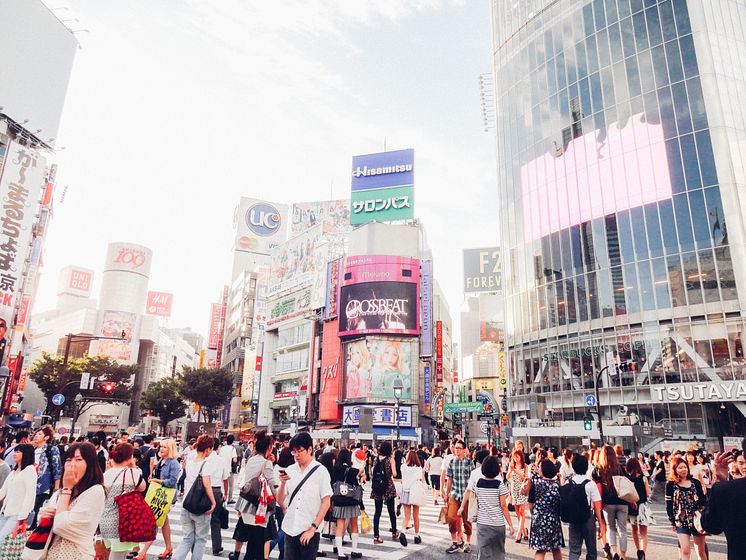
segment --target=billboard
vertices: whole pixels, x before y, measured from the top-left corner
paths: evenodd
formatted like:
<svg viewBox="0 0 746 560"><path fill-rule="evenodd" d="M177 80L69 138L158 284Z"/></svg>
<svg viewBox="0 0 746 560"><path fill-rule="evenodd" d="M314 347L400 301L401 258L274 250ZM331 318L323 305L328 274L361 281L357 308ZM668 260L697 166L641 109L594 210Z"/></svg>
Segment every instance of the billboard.
<svg viewBox="0 0 746 560"><path fill-rule="evenodd" d="M275 297L268 300L268 313L266 323L267 327L272 327L282 322L299 316L311 310L312 290L312 286L307 286L295 292L282 296Z"/></svg>
<svg viewBox="0 0 746 560"><path fill-rule="evenodd" d="M170 317L172 309L173 298L173 294L169 293L152 291L148 291L146 309L146 313L150 315L166 317Z"/></svg>
<svg viewBox="0 0 746 560"><path fill-rule="evenodd" d="M112 310L107 310L103 312L103 319L101 327L101 336L114 338L118 340L99 340L95 354L109 357L114 360L127 362L132 361L133 355L131 343L135 330L137 318L137 314L129 312Z"/></svg>
<svg viewBox="0 0 746 560"><path fill-rule="evenodd" d="M373 425L377 426L406 427L413 427L413 422L412 407L408 406L399 406L398 424L396 420L396 407L388 405L370 406L348 405L343 407L342 426L359 426L360 412L361 408L371 408L373 411Z"/></svg>
<svg viewBox="0 0 746 560"><path fill-rule="evenodd" d="M318 248L323 236L322 224L318 224L312 228L296 236L272 250L269 295L287 292L300 286L313 284L318 255Z"/></svg>
<svg viewBox="0 0 746 560"><path fill-rule="evenodd" d="M432 312L432 284L433 280L432 273L432 261L422 261L421 266L421 285L420 292L421 296L420 307L422 337L421 335L420 354L421 357L431 357L433 353L433 335Z"/></svg>
<svg viewBox="0 0 746 560"><path fill-rule="evenodd" d="M78 45L75 35L49 10L41 0L3 0L0 4L0 51L3 55L3 61L0 67L0 97L2 108L1 112L17 122L23 122L26 129L35 133L40 140L52 146L57 135L74 59Z"/></svg>
<svg viewBox="0 0 746 560"><path fill-rule="evenodd" d="M212 349L217 349L221 335L220 331L222 322L222 307L220 303L212 303L211 306L208 342L207 348Z"/></svg>
<svg viewBox="0 0 746 560"><path fill-rule="evenodd" d="M339 293L341 285L342 258L339 258L332 261L327 264L327 276L324 319L328 319L337 317L338 313Z"/></svg>
<svg viewBox="0 0 746 560"><path fill-rule="evenodd" d="M338 320L324 322L323 331L323 341L321 363L321 372L319 384L319 420L334 420L339 419L339 408L338 403L340 395L341 381L341 345L338 335Z"/></svg>
<svg viewBox="0 0 746 560"><path fill-rule="evenodd" d="M345 258L344 279L340 290L339 311L341 336L367 334L419 334L419 284L420 264L418 259L403 257L374 255L351 257Z"/></svg>
<svg viewBox="0 0 746 560"><path fill-rule="evenodd" d="M345 345L345 398L394 399L393 382L396 377L401 378L403 384L402 399L407 400L411 398L411 381L414 368L418 368L416 340L371 337L350 342Z"/></svg>
<svg viewBox="0 0 746 560"><path fill-rule="evenodd" d="M436 321L436 385L439 389L443 383L443 326L442 321Z"/></svg>
<svg viewBox="0 0 746 560"><path fill-rule="evenodd" d="M672 186L667 157L663 125L645 121L643 113L631 117L624 124L612 123L600 130L594 130L571 140L557 153L546 153L522 166L520 171L525 241L536 240L555 232L598 218L672 197Z"/></svg>
<svg viewBox="0 0 746 560"><path fill-rule="evenodd" d="M90 297L92 286L94 272L92 270L74 266L68 266L61 271L58 283L57 295L68 294L84 297Z"/></svg>
<svg viewBox="0 0 746 560"><path fill-rule="evenodd" d="M114 271L129 272L148 277L151 265L152 257L152 251L146 247L130 243L116 242L108 245L104 269L104 272Z"/></svg>
<svg viewBox="0 0 746 560"><path fill-rule="evenodd" d="M288 206L251 198L242 197L234 217L234 226L236 230L235 250L241 252L254 253L266 255L270 255L272 250L285 242L287 234L287 220Z"/></svg>
<svg viewBox="0 0 746 560"><path fill-rule="evenodd" d="M291 235L295 236L320 224L325 234L344 234L350 230L350 200L331 200L324 201L297 203L293 204L291 219Z"/></svg>
<svg viewBox="0 0 746 560"><path fill-rule="evenodd" d="M499 247L488 247L490 248L463 249L463 289L464 293L476 293L483 292L502 293L501 268L501 253Z"/></svg>
<svg viewBox="0 0 746 560"><path fill-rule="evenodd" d="M21 294L23 275L27 267L26 261L32 241L32 225L45 182L46 160L41 156L39 151L19 144L14 141L8 141L3 169L0 178L0 222L2 226L0 230L0 317L7 326L12 327L13 316Z"/></svg>
<svg viewBox="0 0 746 560"><path fill-rule="evenodd" d="M414 149L394 151L354 156L352 162L352 192L350 204L350 225L358 225L373 221L392 221L414 219Z"/></svg>

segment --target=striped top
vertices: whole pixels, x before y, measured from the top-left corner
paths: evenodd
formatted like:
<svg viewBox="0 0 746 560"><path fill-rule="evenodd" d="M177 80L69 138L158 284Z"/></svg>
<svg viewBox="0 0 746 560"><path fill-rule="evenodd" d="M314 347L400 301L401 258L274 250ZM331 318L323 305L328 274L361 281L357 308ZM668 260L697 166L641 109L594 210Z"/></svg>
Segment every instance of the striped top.
<svg viewBox="0 0 746 560"><path fill-rule="evenodd" d="M498 479L490 479L480 478L473 487L469 488L475 493L478 501L478 506L477 523L481 525L498 526L504 526L506 524L501 505L501 496L508 496L508 491L507 486Z"/></svg>

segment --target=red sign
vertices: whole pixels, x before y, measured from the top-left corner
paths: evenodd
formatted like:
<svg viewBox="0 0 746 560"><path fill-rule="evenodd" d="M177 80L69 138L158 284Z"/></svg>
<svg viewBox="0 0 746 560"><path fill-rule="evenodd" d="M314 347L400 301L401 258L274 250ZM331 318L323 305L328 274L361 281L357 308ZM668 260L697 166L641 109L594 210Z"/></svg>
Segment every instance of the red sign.
<svg viewBox="0 0 746 560"><path fill-rule="evenodd" d="M436 386L441 386L443 382L443 342L442 321L437 321L436 324Z"/></svg>
<svg viewBox="0 0 746 560"><path fill-rule="evenodd" d="M342 384L341 379L341 345L338 333L338 319L324 323L323 329L323 339L321 369L319 393L319 420L342 420L339 402Z"/></svg>
<svg viewBox="0 0 746 560"><path fill-rule="evenodd" d="M146 314L165 317L170 317L172 309L173 298L173 294L163 292L149 291L147 297Z"/></svg>
<svg viewBox="0 0 746 560"><path fill-rule="evenodd" d="M299 396L297 391L286 391L284 392L278 392L274 394L274 400L287 399L288 399Z"/></svg>
<svg viewBox="0 0 746 560"><path fill-rule="evenodd" d="M17 320L16 324L20 326L25 325L28 315L29 306L30 302L30 296L26 295L27 296L23 296L18 313Z"/></svg>
<svg viewBox="0 0 746 560"><path fill-rule="evenodd" d="M22 393L25 389L26 380L28 371L28 368L25 366L23 366L20 374L17 391Z"/></svg>
<svg viewBox="0 0 746 560"><path fill-rule="evenodd" d="M221 367L222 363L223 342L224 338L225 322L227 314L227 307L229 291L228 286L224 286L220 307L220 317L219 334L217 348L217 354L216 359L217 363L217 367Z"/></svg>
<svg viewBox="0 0 746 560"><path fill-rule="evenodd" d="M213 349L217 349L221 334L220 330L221 322L221 305L218 303L213 303L211 306L210 322L208 344L208 348Z"/></svg>
<svg viewBox="0 0 746 560"><path fill-rule="evenodd" d="M92 277L92 273L81 270L73 269L70 271L69 284L69 288L82 291L89 292L91 288Z"/></svg>
<svg viewBox="0 0 746 560"><path fill-rule="evenodd" d="M454 383L458 383L458 373L459 372L455 371L453 373L453 381Z"/></svg>

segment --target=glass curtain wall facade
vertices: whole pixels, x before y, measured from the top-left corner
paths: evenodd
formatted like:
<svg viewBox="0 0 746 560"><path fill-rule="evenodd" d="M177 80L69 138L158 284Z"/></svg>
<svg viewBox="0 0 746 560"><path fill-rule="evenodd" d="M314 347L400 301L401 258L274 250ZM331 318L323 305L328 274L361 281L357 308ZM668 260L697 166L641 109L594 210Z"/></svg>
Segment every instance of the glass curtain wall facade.
<svg viewBox="0 0 746 560"><path fill-rule="evenodd" d="M514 417L551 416L553 420L581 421L588 412L584 396L593 390L596 373L609 366L599 379L606 420L645 426L645 435L688 436L701 440L746 430L744 398L746 371L742 341L744 328L739 289L742 271L734 270L734 254L742 255L743 221L738 204L730 206L736 190L727 139L720 133L714 148L710 98L717 102L718 116L722 121L721 100L716 100L713 85L723 81L717 76L701 77L700 55L712 66L713 49L701 50L711 35L705 16L699 24L693 15L703 10L701 0L497 0L493 1L494 73L504 280L506 299L506 344L509 358L511 407ZM746 4L741 0L714 1L736 8L735 21L746 22ZM734 128L744 131L742 112Z"/></svg>

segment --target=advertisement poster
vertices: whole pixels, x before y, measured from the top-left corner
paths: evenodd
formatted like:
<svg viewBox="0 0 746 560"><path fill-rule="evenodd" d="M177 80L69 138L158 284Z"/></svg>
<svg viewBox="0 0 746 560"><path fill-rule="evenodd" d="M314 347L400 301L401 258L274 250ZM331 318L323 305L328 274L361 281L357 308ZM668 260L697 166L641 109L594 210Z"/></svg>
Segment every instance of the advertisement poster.
<svg viewBox="0 0 746 560"><path fill-rule="evenodd" d="M314 270L312 278L312 292L311 309L320 309L324 307L326 299L327 279L327 269L329 254L329 244L324 242L317 244L313 257L314 263Z"/></svg>
<svg viewBox="0 0 746 560"><path fill-rule="evenodd" d="M273 298L268 301L268 315L266 323L268 327L272 326L305 313L311 309L312 286L308 286L285 296Z"/></svg>
<svg viewBox="0 0 746 560"><path fill-rule="evenodd" d="M383 222L413 219L414 215L414 149L407 149L394 151L354 156L352 162L352 173L350 211L350 224L357 225L373 221Z"/></svg>
<svg viewBox="0 0 746 560"><path fill-rule="evenodd" d="M295 236L321 223L324 234L343 234L351 231L350 220L350 200L331 200L329 201L322 201L299 203L294 204L292 208L291 227L291 235Z"/></svg>
<svg viewBox="0 0 746 560"><path fill-rule="evenodd" d="M413 362L412 360L416 353L416 342L409 340L388 339L370 337L366 339L357 340L346 344L346 361L345 392L346 398L394 399L393 382L396 377L401 378L403 384L402 399L407 400L411 398L411 382Z"/></svg>
<svg viewBox="0 0 746 560"><path fill-rule="evenodd" d="M220 334L220 329L222 321L222 317L221 304L217 303L212 303L211 306L208 342L208 349L216 349L219 343L221 332Z"/></svg>
<svg viewBox="0 0 746 560"><path fill-rule="evenodd" d="M324 315L325 319L334 318L338 316L338 306L340 286L340 275L342 267L342 259L339 258L332 261L327 264L327 277L325 304L325 310Z"/></svg>
<svg viewBox="0 0 746 560"><path fill-rule="evenodd" d="M313 284L317 264L316 253L323 236L322 226L320 224L281 245L272 251L271 276L269 285L271 294L285 293L300 286Z"/></svg>
<svg viewBox="0 0 746 560"><path fill-rule="evenodd" d="M323 337L324 343L322 349L321 373L319 383L319 420L334 420L339 419L339 407L338 402L340 395L341 373L341 344L337 335L338 321L334 320L325 323L323 329Z"/></svg>
<svg viewBox="0 0 746 560"><path fill-rule="evenodd" d="M236 230L235 250L242 252L270 255L272 250L280 245L286 240L287 232L287 220L288 206L256 199L242 197L234 218L234 226Z"/></svg>
<svg viewBox="0 0 746 560"><path fill-rule="evenodd" d="M436 385L439 389L443 383L443 330L442 321L437 321L436 324Z"/></svg>
<svg viewBox="0 0 746 560"><path fill-rule="evenodd" d="M341 335L354 334L392 333L397 334L419 334L417 285L413 283L399 282L369 282L341 287L340 330Z"/></svg>
<svg viewBox="0 0 746 560"><path fill-rule="evenodd" d="M107 310L103 312L103 319L101 329L101 335L107 337L112 337L119 340L100 340L97 349L97 354L105 356L118 361L132 361L133 357L130 342L134 334L137 317L135 313L120 311Z"/></svg>
<svg viewBox="0 0 746 560"><path fill-rule="evenodd" d="M173 294L163 292L149 291L147 295L146 313L150 315L165 317L170 317L172 309L173 299Z"/></svg>
<svg viewBox="0 0 746 560"><path fill-rule="evenodd" d="M482 292L495 293L502 293L501 268L501 252L499 247L463 249L463 293L478 293Z"/></svg>
<svg viewBox="0 0 746 560"><path fill-rule="evenodd" d="M422 334L421 338L420 353L420 357L431 357L433 353L433 335L432 312L432 261L422 261L421 266L421 290L420 288L421 306L420 314L421 316L421 328Z"/></svg>

